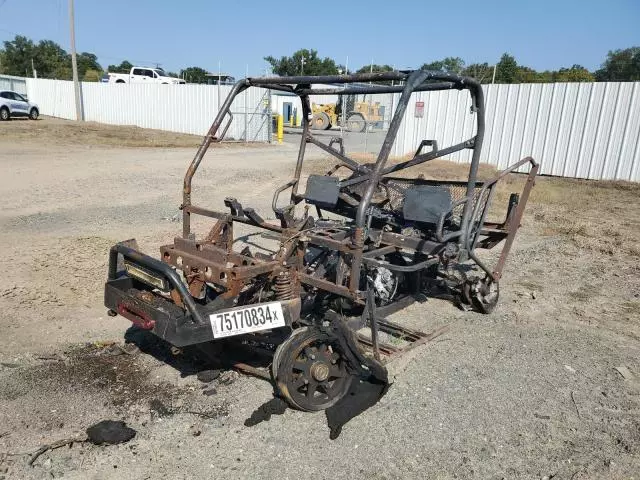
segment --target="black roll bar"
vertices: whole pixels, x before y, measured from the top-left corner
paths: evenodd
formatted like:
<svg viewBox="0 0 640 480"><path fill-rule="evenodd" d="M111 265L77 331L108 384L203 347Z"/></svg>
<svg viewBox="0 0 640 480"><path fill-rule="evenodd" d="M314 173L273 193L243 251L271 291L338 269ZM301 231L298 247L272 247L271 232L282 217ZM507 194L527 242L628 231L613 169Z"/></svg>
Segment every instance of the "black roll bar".
<svg viewBox="0 0 640 480"><path fill-rule="evenodd" d="M221 141L228 125L220 136L216 135L236 96L251 86L295 93L301 98L303 109L303 133L293 183L292 202L298 187L306 141L310 141L318 146L309 133L309 118L310 114L309 95L319 95L361 93L401 93L400 99L376 162L372 169L356 168L346 156L339 159L351 169L362 173L370 182L358 207L356 218L356 227L364 227L369 206L375 187L383 175L427 161L438 156L465 148L473 148L466 193L467 199L471 199L474 192L485 126L484 109L484 96L480 83L472 78L449 73L418 70L343 75L267 77L244 78L235 84L223 104L190 165L184 178L183 197L183 237L187 239L191 235L190 214L197 209L191 208L191 186L193 177L211 143ZM434 152L419 155L407 162L384 169L413 92L453 89L469 89L472 101L472 110L477 113L477 129L475 137L460 144ZM461 237L466 239L469 220L473 202L467 201L464 206L461 222ZM344 88L312 88L312 84L359 84ZM374 82L398 81L401 85L381 85ZM358 183L365 178L357 177ZM361 85L370 81L372 85Z"/></svg>

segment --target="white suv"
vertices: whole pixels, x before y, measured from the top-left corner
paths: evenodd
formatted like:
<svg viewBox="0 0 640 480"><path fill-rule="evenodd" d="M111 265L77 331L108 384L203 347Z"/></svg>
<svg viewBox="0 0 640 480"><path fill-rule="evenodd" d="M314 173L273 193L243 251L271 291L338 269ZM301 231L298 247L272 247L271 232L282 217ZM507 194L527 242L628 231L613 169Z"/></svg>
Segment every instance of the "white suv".
<svg viewBox="0 0 640 480"><path fill-rule="evenodd" d="M4 121L8 120L12 117L28 117L33 120L37 120L39 115L39 109L37 104L28 101L28 99L22 95L12 91L0 91L0 120Z"/></svg>

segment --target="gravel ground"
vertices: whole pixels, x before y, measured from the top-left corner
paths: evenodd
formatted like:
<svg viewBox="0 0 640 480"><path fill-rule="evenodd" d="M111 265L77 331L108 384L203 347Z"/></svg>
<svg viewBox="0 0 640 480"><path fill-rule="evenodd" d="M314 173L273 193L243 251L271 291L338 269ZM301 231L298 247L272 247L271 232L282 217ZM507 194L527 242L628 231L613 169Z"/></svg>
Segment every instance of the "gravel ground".
<svg viewBox="0 0 640 480"><path fill-rule="evenodd" d="M119 132L110 144L14 134L28 122L0 124L0 240L2 244L0 293L0 478L134 479L215 477L248 478L538 478L575 479L640 478L640 188L627 184L540 179L501 284L501 304L491 316L462 311L439 299L411 306L397 319L429 331L448 323L449 332L390 366L393 385L380 402L346 425L337 440L330 441L324 415L289 410L251 428L243 423L271 397L272 387L264 381L227 372L206 385L195 378L199 365L158 345L131 355L118 349L130 324L120 317L107 317L101 304L108 249L116 241L135 236L143 250L153 253L180 232L181 180L194 148L120 148ZM194 190L195 203L221 207L225 196L235 196L268 218L273 187L288 181L295 157L295 147L232 147L209 152ZM29 454L56 440L82 436L88 426L102 419L123 420L138 432L134 439L122 445L98 446L82 442L46 452L28 467ZM506 191L522 182L514 178L497 200L504 200Z"/></svg>

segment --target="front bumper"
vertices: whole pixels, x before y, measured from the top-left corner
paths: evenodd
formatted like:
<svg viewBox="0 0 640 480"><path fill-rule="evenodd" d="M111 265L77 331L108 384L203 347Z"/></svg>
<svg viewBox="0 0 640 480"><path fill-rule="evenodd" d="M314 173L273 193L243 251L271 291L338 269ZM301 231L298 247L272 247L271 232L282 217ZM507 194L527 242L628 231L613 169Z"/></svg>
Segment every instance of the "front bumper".
<svg viewBox="0 0 640 480"><path fill-rule="evenodd" d="M231 311L230 305L214 301L207 305L197 304L178 274L172 267L129 246L135 245L135 241L115 244L111 249L109 260L109 276L105 285L104 304L109 310L126 318L139 327L150 331L175 346L180 347L213 341L213 331L209 315L223 311ZM172 290L180 296L184 309L156 292L153 287L147 285L128 275L126 271L118 269L120 258L143 268L163 278ZM286 328L299 319L300 311L300 299L281 301Z"/></svg>

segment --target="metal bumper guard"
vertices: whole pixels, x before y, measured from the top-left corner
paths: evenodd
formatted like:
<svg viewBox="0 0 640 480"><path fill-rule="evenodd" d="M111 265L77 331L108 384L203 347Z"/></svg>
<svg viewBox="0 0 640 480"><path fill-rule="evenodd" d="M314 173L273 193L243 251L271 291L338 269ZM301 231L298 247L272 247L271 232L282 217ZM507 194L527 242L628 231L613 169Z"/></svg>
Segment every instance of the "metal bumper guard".
<svg viewBox="0 0 640 480"><path fill-rule="evenodd" d="M210 314L235 310L227 305L219 305L220 308L205 307L197 304L178 274L172 267L127 245L135 244L134 240L113 245L110 251L108 277L105 287L104 304L110 310L128 319L141 328L148 330L175 346L180 347L214 341L212 326L209 318ZM164 297L153 292L153 288L136 281L124 271L118 271L118 258L119 254L129 262L157 274L165 279L173 290L177 292L183 303L184 309ZM300 317L300 298L291 300L281 301L286 328Z"/></svg>

